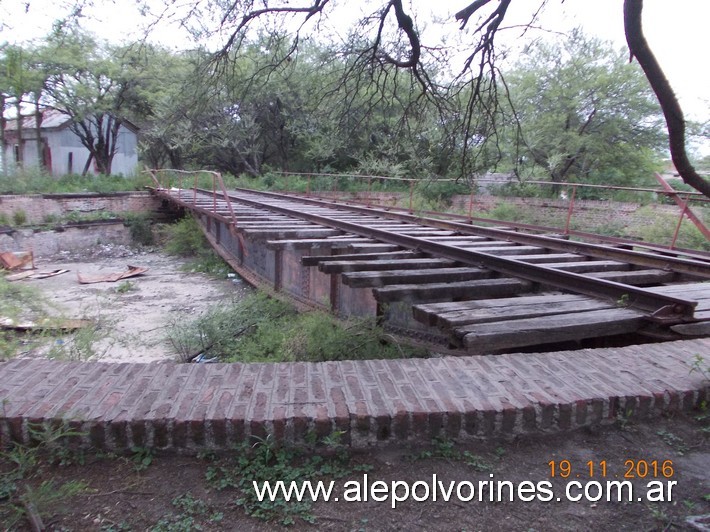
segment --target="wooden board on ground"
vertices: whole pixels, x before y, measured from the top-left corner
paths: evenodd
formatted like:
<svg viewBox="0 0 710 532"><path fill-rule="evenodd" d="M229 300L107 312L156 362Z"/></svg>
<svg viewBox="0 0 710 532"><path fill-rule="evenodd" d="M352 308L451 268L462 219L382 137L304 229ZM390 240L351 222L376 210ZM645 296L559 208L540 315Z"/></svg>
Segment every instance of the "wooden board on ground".
<svg viewBox="0 0 710 532"><path fill-rule="evenodd" d="M426 257L424 253L412 251L396 251L392 252L349 254L323 255L315 255L305 256L301 258L301 263L305 266L316 266L322 262L358 260L385 260L394 259L421 258Z"/></svg>
<svg viewBox="0 0 710 532"><path fill-rule="evenodd" d="M648 269L646 270L634 270L623 272L596 272L588 273L587 276L632 285L646 285L659 284L673 281L677 277L677 273L654 269Z"/></svg>
<svg viewBox="0 0 710 532"><path fill-rule="evenodd" d="M573 314L548 316L521 320L501 321L478 325L476 332L470 332L462 337L462 344L469 352L480 353L516 348L531 345L545 344L589 338L615 335L634 332L643 325L644 315L629 309L612 309L577 313Z"/></svg>
<svg viewBox="0 0 710 532"><path fill-rule="evenodd" d="M460 337L477 330L480 324L501 321L509 321L548 316L571 314L596 310L613 309L618 308L614 304L591 298L567 302L527 304L519 304L514 306L500 307L491 307L465 311L457 313L449 313L438 316L437 325L442 328L456 329L456 335Z"/></svg>
<svg viewBox="0 0 710 532"><path fill-rule="evenodd" d="M320 271L329 274L334 274L355 271L374 271L404 269L437 268L452 267L456 265L456 261L446 259L424 258L422 259L412 259L369 261L337 261L320 263L318 267Z"/></svg>
<svg viewBox="0 0 710 532"><path fill-rule="evenodd" d="M454 283L435 283L420 285L415 284L393 285L372 289L376 300L381 303L388 303L400 301L414 302L421 301L442 301L456 298L467 299L485 299L499 297L507 297L532 290L533 282L511 278L500 278L498 279L488 279Z"/></svg>
<svg viewBox="0 0 710 532"><path fill-rule="evenodd" d="M370 271L342 273L342 280L344 284L353 288L371 288L395 284L414 283L432 283L468 281L489 278L494 275L492 271L486 269L465 267L456 267L452 268L441 268L413 270Z"/></svg>

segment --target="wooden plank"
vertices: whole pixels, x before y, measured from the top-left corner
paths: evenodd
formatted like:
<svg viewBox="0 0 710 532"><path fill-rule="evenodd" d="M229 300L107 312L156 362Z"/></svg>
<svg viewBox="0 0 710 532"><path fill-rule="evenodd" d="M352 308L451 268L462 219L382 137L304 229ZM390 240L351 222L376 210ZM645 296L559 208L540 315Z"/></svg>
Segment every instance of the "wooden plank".
<svg viewBox="0 0 710 532"><path fill-rule="evenodd" d="M475 243L480 242L484 243L488 242L492 242L491 238L479 236L474 236L459 234L460 235L438 237L434 238L426 238L429 240L436 242L448 243L458 241L462 241L468 243Z"/></svg>
<svg viewBox="0 0 710 532"><path fill-rule="evenodd" d="M615 304L590 298L585 298L584 300L553 304L547 303L527 304L503 307L492 307L448 313L437 316L436 325L441 328L456 329L456 335L461 338L466 334L476 331L479 324L499 321L518 320L530 318L591 311L617 308Z"/></svg>
<svg viewBox="0 0 710 532"><path fill-rule="evenodd" d="M328 274L336 274L345 272L364 271L375 271L405 269L410 269L448 267L456 266L457 262L446 259L424 258L422 259L407 259L391 260L369 261L337 261L320 263L318 266L319 270Z"/></svg>
<svg viewBox="0 0 710 532"><path fill-rule="evenodd" d="M585 256L569 253L549 253L545 254L540 254L526 255L518 260L529 263L544 263L577 262L583 260Z"/></svg>
<svg viewBox="0 0 710 532"><path fill-rule="evenodd" d="M476 247L475 251L499 256L508 255L514 255L537 254L544 252L545 248L534 246L514 245L516 246L505 246L483 247ZM458 247L466 248L470 246L459 246Z"/></svg>
<svg viewBox="0 0 710 532"><path fill-rule="evenodd" d="M444 315L450 313L491 308L503 308L513 306L520 304L525 305L545 304L550 305L554 305L578 301L583 301L590 298L587 296L572 294L567 294L547 293L549 294L530 296L521 296L509 298L489 299L481 299L469 301L448 302L417 305L413 307L414 318L418 321L432 326L436 325L439 315Z"/></svg>
<svg viewBox="0 0 710 532"><path fill-rule="evenodd" d="M437 301L450 300L454 298L472 299L476 298L483 299L499 297L506 297L532 290L533 282L512 278L498 278L452 283L442 283L393 285L372 289L376 300L382 303L401 301Z"/></svg>
<svg viewBox="0 0 710 532"><path fill-rule="evenodd" d="M376 252L395 251L403 249L395 244L378 243L374 241L370 241L370 243L355 243L348 246L347 245L347 249L356 252L360 252L367 253Z"/></svg>
<svg viewBox="0 0 710 532"><path fill-rule="evenodd" d="M462 343L469 351L478 353L543 344L628 333L638 330L644 322L643 314L629 309L610 309L562 315L548 316L528 319L493 322L479 325L476 331L465 334L462 339Z"/></svg>
<svg viewBox="0 0 710 532"><path fill-rule="evenodd" d="M408 283L457 282L488 278L494 275L492 271L484 269L465 267L458 268L446 268L411 270L371 271L344 273L342 279L344 284L353 288L379 287L388 285Z"/></svg>
<svg viewBox="0 0 710 532"><path fill-rule="evenodd" d="M700 322L688 324L680 324L671 327L671 330L684 336L701 337L710 336L710 321L700 321ZM710 319L710 313L708 313L708 319Z"/></svg>
<svg viewBox="0 0 710 532"><path fill-rule="evenodd" d="M588 276L631 285L637 285L658 284L672 282L675 278L677 274L673 272L669 272L655 269L649 269L647 270L633 270L625 272L597 272L587 273Z"/></svg>
<svg viewBox="0 0 710 532"><path fill-rule="evenodd" d="M580 273L591 272L618 271L630 271L631 265L627 263L615 261L593 260L587 260L589 261L571 262L549 263L544 264L548 267Z"/></svg>
<svg viewBox="0 0 710 532"><path fill-rule="evenodd" d="M349 248L354 244L361 244L374 243L375 241L369 238L352 236L346 236L343 238L310 239L281 239L267 240L265 246L270 249L289 249L308 248L317 246L321 247L342 248Z"/></svg>
<svg viewBox="0 0 710 532"><path fill-rule="evenodd" d="M357 260L381 260L396 259L421 258L425 256L423 253L411 251L395 251L393 252L370 253L354 254L342 254L332 255L302 256L301 263L305 266L316 266L322 262Z"/></svg>
<svg viewBox="0 0 710 532"><path fill-rule="evenodd" d="M704 299L710 297L710 282L704 282L702 283L694 283L680 284L668 286L651 287L647 290L657 293L667 295L673 295L680 294L691 299L700 298Z"/></svg>
<svg viewBox="0 0 710 532"><path fill-rule="evenodd" d="M255 240L299 239L318 238L322 238L330 236L334 236L344 234L340 230L324 228L315 225L313 228L276 230L262 229L251 230L247 229L241 231L249 238Z"/></svg>
<svg viewBox="0 0 710 532"><path fill-rule="evenodd" d="M493 240L489 239L486 239L479 241L470 242L463 234L458 240L448 241L444 242L449 245L454 245L454 246L470 248L478 250L482 248L512 247L518 245L514 242ZM427 239L438 242L438 239Z"/></svg>

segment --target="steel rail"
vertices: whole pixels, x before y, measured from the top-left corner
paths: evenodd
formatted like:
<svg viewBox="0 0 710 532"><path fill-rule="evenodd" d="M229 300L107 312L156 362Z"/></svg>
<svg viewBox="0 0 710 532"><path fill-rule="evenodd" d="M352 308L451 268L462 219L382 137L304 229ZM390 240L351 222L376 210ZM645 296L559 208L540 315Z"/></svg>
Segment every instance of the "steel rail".
<svg viewBox="0 0 710 532"><path fill-rule="evenodd" d="M246 189L235 189L239 192L264 195L280 199L295 201L318 206L344 209L365 214L380 216L433 227L440 229L457 231L467 235L481 236L528 245L535 245L551 249L603 259L623 261L635 265L693 275L710 280L710 262L673 256L660 256L650 252L615 248L592 243L569 241L541 235L535 235L485 227L463 223L388 211L384 211L366 207L349 205L337 202L290 196L278 193L261 191L257 192Z"/></svg>
<svg viewBox="0 0 710 532"><path fill-rule="evenodd" d="M649 313L651 318L670 323L692 320L696 302L654 293L640 288L612 281L594 278L537 264L532 264L511 258L498 256L470 249L466 249L424 239L390 232L351 222L343 221L278 205L269 204L262 201L229 194L230 199L248 205L265 209L309 221L321 225L371 238L380 241L454 260L472 266L485 267L503 274L526 279L538 283L594 297L605 297L617 301L623 301L625 305ZM255 196L266 196L303 204L302 198L294 198L277 194L238 189L243 192ZM503 235L509 236L507 232L497 231ZM377 211L365 209L371 214Z"/></svg>

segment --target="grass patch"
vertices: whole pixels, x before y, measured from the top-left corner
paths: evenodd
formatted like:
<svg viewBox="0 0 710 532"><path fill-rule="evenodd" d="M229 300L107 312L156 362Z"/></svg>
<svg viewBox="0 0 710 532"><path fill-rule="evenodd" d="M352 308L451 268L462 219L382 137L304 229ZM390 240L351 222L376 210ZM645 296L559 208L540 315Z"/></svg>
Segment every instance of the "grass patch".
<svg viewBox="0 0 710 532"><path fill-rule="evenodd" d="M74 174L55 177L32 168L10 175L0 176L0 194L71 193L82 193L87 192L104 193L141 190L153 183L147 174L127 177L112 175L89 175L83 176Z"/></svg>
<svg viewBox="0 0 710 532"><path fill-rule="evenodd" d="M287 487L293 482L327 480L344 478L356 471L369 471L373 467L367 464L354 464L346 450L331 442L331 450L337 451L328 457L310 453L306 456L293 449L278 448L268 439L258 441L254 446L243 445L239 447L233 459L216 462L207 469L206 478L212 487L218 490L237 490L236 504L245 510L246 514L265 521L275 521L285 526L296 524L299 520L314 524L316 518L312 512L313 502L306 496L300 501L286 501L280 491L275 501L265 497L260 501L254 486L255 482L262 490L263 482L268 481L274 484L276 480L282 480Z"/></svg>
<svg viewBox="0 0 710 532"><path fill-rule="evenodd" d="M273 299L262 293L256 293L234 304L215 307L202 316L187 323L181 322L170 325L167 339L181 360L191 360L198 356L225 362L266 362L401 358L426 355L425 351L400 345L371 320L348 320L343 322L324 312L316 311L300 314L289 304Z"/></svg>
<svg viewBox="0 0 710 532"><path fill-rule="evenodd" d="M195 219L191 217L186 217L176 223L167 227L165 244L164 249L168 254L190 258L190 262L182 268L187 271L205 273L225 277L231 270L229 266L214 252Z"/></svg>
<svg viewBox="0 0 710 532"><path fill-rule="evenodd" d="M4 276L0 276L0 320L5 320L16 323L22 321L36 321L46 316L46 309L49 305L47 301L36 288L18 283L7 281ZM18 355L23 346L28 340L21 335L10 330L0 329L0 360L12 358Z"/></svg>
<svg viewBox="0 0 710 532"><path fill-rule="evenodd" d="M652 223L646 223L637 227L635 233L647 242L670 245L678 223L678 215L659 212L649 207L642 207L637 214L653 221ZM677 247L706 251L710 251L710 243L695 225L686 218L682 222L676 243ZM707 210L700 207L692 207L701 219L710 220Z"/></svg>
<svg viewBox="0 0 710 532"><path fill-rule="evenodd" d="M15 444L0 455L1 472L0 477L0 520L9 530L13 530L25 522L32 523L33 529L44 529L44 521L68 509L68 499L87 490L87 486L84 482L75 480L61 482L53 478L47 478L47 466L54 464L66 465L82 458L81 454L71 452L68 439L81 435L65 427L51 428L47 426L30 426L29 431L34 444L30 445Z"/></svg>

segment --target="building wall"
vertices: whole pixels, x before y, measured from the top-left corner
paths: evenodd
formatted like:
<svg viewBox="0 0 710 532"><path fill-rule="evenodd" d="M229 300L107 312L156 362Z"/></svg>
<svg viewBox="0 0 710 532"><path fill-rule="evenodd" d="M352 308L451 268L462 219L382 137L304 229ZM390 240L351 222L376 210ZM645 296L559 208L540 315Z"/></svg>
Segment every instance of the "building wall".
<svg viewBox="0 0 710 532"><path fill-rule="evenodd" d="M79 138L68 127L57 130L43 131L42 136L47 142L51 155L51 175L59 176L71 173L80 174L83 170L90 153L82 144ZM114 157L112 165L112 174L133 175L136 171L138 164L137 135L121 125L117 143L117 152ZM23 154L25 168L38 167L38 160L34 132L25 130L23 134ZM4 152L9 168L13 168L16 164L15 149L16 140L9 140ZM89 173L96 173L93 162L89 169Z"/></svg>

